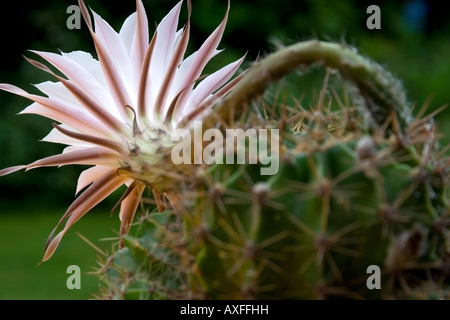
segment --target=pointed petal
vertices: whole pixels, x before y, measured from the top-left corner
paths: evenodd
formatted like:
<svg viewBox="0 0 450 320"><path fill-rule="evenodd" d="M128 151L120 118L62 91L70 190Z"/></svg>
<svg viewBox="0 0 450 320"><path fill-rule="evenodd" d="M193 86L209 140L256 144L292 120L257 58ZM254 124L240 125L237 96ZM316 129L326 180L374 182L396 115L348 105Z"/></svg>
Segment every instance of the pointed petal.
<svg viewBox="0 0 450 320"><path fill-rule="evenodd" d="M158 37L155 44L155 51L159 54L154 55L150 65L151 77L153 79L152 88L154 94L160 86L161 81L154 81L163 77L170 62L174 45L178 22L181 9L182 1L180 1L163 19L158 26L156 30Z"/></svg>
<svg viewBox="0 0 450 320"><path fill-rule="evenodd" d="M136 27L136 22L137 16L136 12L126 18L120 29L119 34L120 38L129 57L131 57L132 44Z"/></svg>
<svg viewBox="0 0 450 320"><path fill-rule="evenodd" d="M117 108L124 108L123 112L125 113L125 105L134 105L126 92L125 86L121 80L120 76L118 72L115 68L111 59L102 44L98 43L94 46L96 46L96 50L104 73L111 92L112 94Z"/></svg>
<svg viewBox="0 0 450 320"><path fill-rule="evenodd" d="M136 23L134 36L132 44L131 55L131 60L136 63L136 67L138 72L140 72L143 63L147 48L149 44L149 40L148 19L142 1L136 0L136 5L137 9L136 14Z"/></svg>
<svg viewBox="0 0 450 320"><path fill-rule="evenodd" d="M121 154L125 154L126 153L122 146L113 140L101 138L94 136L71 131L60 126L54 123L53 125L55 129L59 131L65 135L69 137L95 145L103 147L109 149L113 150Z"/></svg>
<svg viewBox="0 0 450 320"><path fill-rule="evenodd" d="M79 101L64 85L63 83L59 82L46 81L41 83L35 84L34 86L48 97L52 101L58 104L62 104L85 114L90 117L94 118L94 115L86 108ZM101 106L108 110L106 112L115 111L113 115L120 119L120 115L115 108L111 108L112 102L107 96L103 96L100 88L98 91L98 97L103 100L97 100L98 102L102 101ZM106 131L108 129L104 126Z"/></svg>
<svg viewBox="0 0 450 320"><path fill-rule="evenodd" d="M91 146L86 147L88 146L72 145L70 145L65 148L64 149L62 153L65 154L76 151L86 150L87 148L91 148Z"/></svg>
<svg viewBox="0 0 450 320"><path fill-rule="evenodd" d="M60 71L76 86L100 106L109 112L114 111L115 118L128 119L124 115L119 112L124 108L116 109L118 108L111 108L111 106L114 102L110 94L88 70L83 66L74 61L73 58L77 56L76 54L68 54L60 55L48 52L45 52L30 50L34 53L42 57L54 66ZM98 64L98 61L92 58L90 64ZM51 89L48 86L43 89ZM95 67L90 67L93 69L99 69ZM83 59L85 64L87 59ZM55 94L54 90L52 93Z"/></svg>
<svg viewBox="0 0 450 320"><path fill-rule="evenodd" d="M118 162L118 155L117 153L107 149L99 147L93 147L51 156L38 160L26 166L26 171L39 167L60 166L72 164L91 165L105 164L109 165L113 165L117 166Z"/></svg>
<svg viewBox="0 0 450 320"><path fill-rule="evenodd" d="M83 69L90 74L90 76L94 78L96 82L100 84L101 87L105 88L106 92L107 85L106 80L102 72L101 66L98 60L92 56L92 54L83 51L77 50L78 51L64 52L60 52L61 55L68 60L72 61L74 64L78 65L79 68Z"/></svg>
<svg viewBox="0 0 450 320"><path fill-rule="evenodd" d="M151 85L149 68L150 64L154 51L155 44L157 39L157 33L155 33L152 39L150 44L147 49L144 60L142 65L142 69L139 82L138 95L138 116L145 119L149 116L153 114L148 112L148 106L153 104L153 98L151 90Z"/></svg>
<svg viewBox="0 0 450 320"><path fill-rule="evenodd" d="M62 238L66 231L62 231L50 241L49 242L46 246L43 259L42 258L42 262L43 262L51 258L58 246Z"/></svg>
<svg viewBox="0 0 450 320"><path fill-rule="evenodd" d="M176 117L173 116L177 113L175 109L178 104L178 102L179 98L183 95L185 91L190 89L190 83L189 85L182 89L172 100L168 108L164 119L164 124L169 125L173 128L176 123L172 120ZM200 80L202 79L198 79L194 81L194 83Z"/></svg>
<svg viewBox="0 0 450 320"><path fill-rule="evenodd" d="M88 168L81 173L78 179L76 191L75 195L76 194L77 194L83 189L90 184L106 174L111 171L111 167L96 165L96 166Z"/></svg>
<svg viewBox="0 0 450 320"><path fill-rule="evenodd" d="M128 187L116 204L112 209L111 212L112 215L117 208L117 207L122 204L122 203L134 189L138 183L139 182L133 181L128 185ZM121 217L119 214L119 218L121 221Z"/></svg>
<svg viewBox="0 0 450 320"><path fill-rule="evenodd" d="M126 217L127 210L127 206L131 204L133 208L135 209L131 211L136 211L137 206L139 203L141 199L142 194L145 188L145 185L141 183L137 182L136 183L136 184L130 192L125 198L122 202L120 214L119 212L119 219L123 222L128 219L130 222L131 220L130 219Z"/></svg>
<svg viewBox="0 0 450 320"><path fill-rule="evenodd" d="M69 145L67 146L72 145L81 146L85 148L89 147L93 147L94 145L72 138L64 134L60 131L54 128L40 141ZM60 125L61 128L61 126L66 127L68 127L64 125Z"/></svg>
<svg viewBox="0 0 450 320"><path fill-rule="evenodd" d="M222 98L236 86L243 77L250 69L247 69L242 73L229 82L219 90L201 103L199 106L189 113L181 118L176 125L177 128L184 128L188 127L191 122L201 114L211 108Z"/></svg>
<svg viewBox="0 0 450 320"><path fill-rule="evenodd" d="M80 131L89 132L101 136L106 137L110 136L108 129L101 129L105 127L101 123L97 123L97 127L94 127L95 120L89 118L92 118L76 110L70 110L70 107L65 108L61 108L61 104L58 104L53 101L49 99L42 98L48 100L41 103L36 102L32 104L18 114L37 114L56 121L67 124L71 127L75 128Z"/></svg>
<svg viewBox="0 0 450 320"><path fill-rule="evenodd" d="M184 31L172 57L172 59L165 74L164 79L159 90L158 95L155 101L155 112L158 116L162 116L162 112L166 112L165 107L168 98L170 93L170 87L174 80L176 71L182 60L186 50L188 43L189 38L190 26L189 21Z"/></svg>
<svg viewBox="0 0 450 320"><path fill-rule="evenodd" d="M97 146L90 143L73 138L68 136L64 134L60 131L54 128L40 141L62 144L69 146L79 146L83 148L87 148ZM59 124L58 126L63 128L67 130L76 131L78 131L65 124Z"/></svg>
<svg viewBox="0 0 450 320"><path fill-rule="evenodd" d="M131 97L136 97L135 89L137 84L138 79L131 67L132 65L130 58L124 45L119 35L107 22L94 12L92 12L93 14L95 25L95 35L94 40L97 49L100 49L99 58L103 60L106 68L111 68L111 74L114 74L117 78L113 79L109 79L112 86L110 90L118 90L116 93L120 103L119 107L123 105L134 105L135 101L132 100ZM104 70L109 72L109 70L105 69Z"/></svg>
<svg viewBox="0 0 450 320"><path fill-rule="evenodd" d="M104 126L90 115L77 109L72 108L72 107L45 97L31 94L13 85L7 84L0 84L0 89L26 98L36 102L21 112L21 114L26 113L38 114L62 123L65 123L81 131L92 132L96 133L102 136L106 136L106 130Z"/></svg>
<svg viewBox="0 0 450 320"><path fill-rule="evenodd" d="M224 67L210 75L199 83L193 91L190 96L188 101L184 107L184 109L178 111L182 114L186 114L192 111L214 92L225 84L235 73L244 60L245 56L240 59Z"/></svg>
<svg viewBox="0 0 450 320"><path fill-rule="evenodd" d="M172 101L167 110L164 120L164 124L171 127L172 128L174 128L176 124L173 120L174 116L174 111L179 98L183 92L183 89Z"/></svg>
<svg viewBox="0 0 450 320"><path fill-rule="evenodd" d="M129 232L135 213L139 204L141 200L142 195L145 188L145 185L138 183L132 190L128 195L122 202L121 206L121 210L119 216L121 221L120 234L120 238L119 247L123 247L123 236Z"/></svg>
<svg viewBox="0 0 450 320"><path fill-rule="evenodd" d="M66 87L90 112L98 118L114 132L116 133L121 131L122 126L120 122L108 112L97 102L91 97L86 94L78 87L73 83L54 73L49 68L42 64L34 60L28 58L24 58L36 67L52 75Z"/></svg>
<svg viewBox="0 0 450 320"><path fill-rule="evenodd" d="M20 166L16 166L10 167L0 170L0 177L3 176L10 174L15 172L26 168L26 166L22 165L18 165Z"/></svg>
<svg viewBox="0 0 450 320"><path fill-rule="evenodd" d="M215 30L208 38L203 44L199 50L192 55L192 61L190 61L190 65L189 70L182 81L181 87L185 86L189 83L198 78L201 74L204 68L209 61L213 57L218 53L217 47L223 35L228 17L229 9L229 2L227 10L224 18L220 24ZM189 90L187 90L185 94L180 98L179 103L182 107L185 104L189 96Z"/></svg>
<svg viewBox="0 0 450 320"><path fill-rule="evenodd" d="M87 8L83 0L78 0L78 3L82 13L84 19L89 29L91 29L93 28L91 19Z"/></svg>
<svg viewBox="0 0 450 320"><path fill-rule="evenodd" d="M114 170L111 170L98 180L97 180L76 199L68 209L51 233L47 241L44 256L42 261L48 260L53 254L60 242L63 236L73 224L77 222L82 217L91 209L124 184L124 178L119 177ZM58 235L53 238L53 235L61 223L67 219L68 219L62 231Z"/></svg>
<svg viewBox="0 0 450 320"><path fill-rule="evenodd" d="M129 70L126 69L131 65L130 57L119 34L99 15L93 11L92 12L94 18L95 32L95 40L103 45L106 50L111 58L120 75L125 76L129 76ZM132 81L132 79L125 79L128 81Z"/></svg>
<svg viewBox="0 0 450 320"><path fill-rule="evenodd" d="M124 84L120 78L120 74L116 67L112 58L108 53L108 46L95 34L90 15L83 1L79 0L79 5L81 9L82 14L86 22L94 42L98 58L107 82L108 84L117 108L123 108L123 113L126 114L126 110L125 105L133 105L133 104L129 97Z"/></svg>

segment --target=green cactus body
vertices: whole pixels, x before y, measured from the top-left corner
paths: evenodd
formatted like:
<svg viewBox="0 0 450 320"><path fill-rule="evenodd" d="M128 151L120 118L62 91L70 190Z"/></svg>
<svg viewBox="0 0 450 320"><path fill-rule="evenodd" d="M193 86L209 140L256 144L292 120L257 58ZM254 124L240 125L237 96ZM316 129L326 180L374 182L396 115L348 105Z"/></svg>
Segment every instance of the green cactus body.
<svg viewBox="0 0 450 320"><path fill-rule="evenodd" d="M439 150L435 128L425 120L411 119L406 100L396 81L375 65L344 46L314 41L283 49L258 63L243 79L241 84L216 106L217 114L235 128L276 128L280 129L279 167L275 175L261 175L262 164L227 164L199 165L190 185L184 186L177 196L167 195L173 205L166 205L165 212L155 212L150 208L137 223L133 233L125 237L125 247L107 260L102 270L107 284L106 298L178 299L317 299L340 298L361 299L448 298L450 259L448 160ZM362 106L351 107L327 96L328 73L321 95L311 111L297 105L290 108L279 101L259 103L255 98L272 82L300 65L319 62L337 69L343 77L356 85L373 120L368 122ZM380 287L371 286L373 266L380 269ZM242 112L249 106L257 108L256 112ZM217 123L212 116L203 123ZM262 113L276 116L260 117Z"/></svg>
<svg viewBox="0 0 450 320"><path fill-rule="evenodd" d="M391 214L399 214L398 221L390 221L381 214L395 199L383 199L384 194L392 194L399 198L412 181L407 175L412 168L397 164L387 164L376 177L369 177L357 169L359 159L354 157L348 144L339 144L329 150L308 155L298 155L290 162L283 163L279 174L261 182L256 182L249 191L248 179L244 178L249 173L245 170L233 184L225 185L224 195L219 201L238 204L228 204L226 214L221 213L220 205L208 204L215 218L209 229L210 233L204 240L204 251L196 257L208 292L214 298L322 298L331 296L368 297L380 297L381 291L369 291L366 286L367 268L372 265L388 268L385 263L390 263L387 273L404 271L402 265L386 261L389 248L403 230L415 233L413 223L418 221L413 217L403 218L400 213L403 207L425 210L420 198L405 202ZM422 253L414 252L408 263L418 263ZM443 244L443 239L425 239L425 235L420 234L419 244L435 240ZM405 244L404 250L416 250L412 244ZM392 179L383 177L396 178L395 188L391 186ZM433 261L434 257L423 258L427 261Z"/></svg>

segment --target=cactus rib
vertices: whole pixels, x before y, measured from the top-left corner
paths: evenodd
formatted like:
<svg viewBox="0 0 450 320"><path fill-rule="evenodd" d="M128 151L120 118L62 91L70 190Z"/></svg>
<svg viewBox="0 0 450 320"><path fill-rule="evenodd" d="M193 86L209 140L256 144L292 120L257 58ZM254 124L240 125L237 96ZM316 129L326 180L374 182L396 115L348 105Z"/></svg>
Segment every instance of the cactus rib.
<svg viewBox="0 0 450 320"><path fill-rule="evenodd" d="M405 128L411 121L410 109L401 83L379 65L362 56L354 49L342 44L313 40L294 44L281 49L255 64L242 79L234 90L215 106L215 113L212 117L218 116L224 119L228 119L231 113L237 120L242 113L242 108L259 95L263 93L269 84L290 73L299 67L320 64L330 68L337 69L343 77L355 84L364 98L369 112L377 125L381 126L389 117L390 113L394 111L398 116L401 127Z"/></svg>

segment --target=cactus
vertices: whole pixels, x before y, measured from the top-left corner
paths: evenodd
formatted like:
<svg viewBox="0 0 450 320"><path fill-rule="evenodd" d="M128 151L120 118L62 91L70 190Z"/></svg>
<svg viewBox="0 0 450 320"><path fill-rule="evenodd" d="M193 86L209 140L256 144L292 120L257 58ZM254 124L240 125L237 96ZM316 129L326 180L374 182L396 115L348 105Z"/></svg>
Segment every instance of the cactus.
<svg viewBox="0 0 450 320"><path fill-rule="evenodd" d="M78 1L80 9L94 43L97 57L78 51L58 54L32 51L59 71L27 57L32 65L51 75L56 82L48 81L35 85L45 96L30 93L11 84L0 83L0 89L34 101L21 113L33 113L55 120L54 128L43 140L67 145L63 153L0 170L0 177L21 170L73 164L93 166L81 173L77 185L77 196L48 237L42 262L50 259L67 231L93 207L124 185L126 189L113 209L119 208L120 225L117 251L104 259L98 272L107 285L99 298L128 299L311 299L343 298L362 299L448 299L450 267L449 159L439 142L440 135L432 118L441 108L425 116L425 107L415 113L399 81L380 66L346 45L315 40L302 42L282 48L258 62L230 81L243 62L244 56L203 78L203 69L216 54L227 21L229 6L223 20L196 52L185 58L189 40L191 4L188 0L188 20L184 28L177 31L182 0L175 6L156 28L154 35L150 38L145 9L141 1L136 1L137 9L117 32L95 12L90 13L83 1ZM326 72L320 95L305 103L292 81L285 88L279 80L298 70L309 70L317 66ZM139 206L143 210L129 232ZM343 95L339 94L334 83L341 83Z"/></svg>
<svg viewBox="0 0 450 320"><path fill-rule="evenodd" d="M449 160L439 142L439 134L431 115L424 116L420 109L415 116L399 81L378 65L347 46L319 41L308 41L282 48L253 65L229 94L215 104L213 111L202 122L202 133L210 128L227 129L279 129L279 139L271 150L279 157L278 170L272 175L260 174L268 163L246 161L242 164L222 162L185 165L186 176L167 191L147 196L146 206L128 235L123 236L124 247L105 259L98 271L106 285L100 297L110 299L323 299L338 298L361 299L447 299L450 291L450 221L448 180ZM287 89L288 99L283 99L277 81L301 67L307 69L319 64L326 71L323 86L318 97L308 107ZM342 84L343 96L329 83L333 80Z"/></svg>

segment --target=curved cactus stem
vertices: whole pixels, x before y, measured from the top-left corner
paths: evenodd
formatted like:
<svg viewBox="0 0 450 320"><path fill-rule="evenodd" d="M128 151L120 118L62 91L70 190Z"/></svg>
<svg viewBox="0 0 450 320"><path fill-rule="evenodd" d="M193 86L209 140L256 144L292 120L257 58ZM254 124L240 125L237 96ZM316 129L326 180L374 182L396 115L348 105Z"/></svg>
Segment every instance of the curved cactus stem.
<svg viewBox="0 0 450 320"><path fill-rule="evenodd" d="M281 49L255 64L230 93L215 106L215 111L205 122L216 123L217 116L226 120L238 119L246 105L265 91L269 84L290 73L299 67L320 64L326 67L337 69L344 78L354 83L359 90L376 125L381 126L394 112L400 124L400 129L405 129L410 121L410 108L400 82L379 65L362 56L354 49L342 44L313 40L295 44Z"/></svg>

